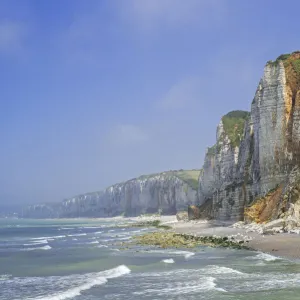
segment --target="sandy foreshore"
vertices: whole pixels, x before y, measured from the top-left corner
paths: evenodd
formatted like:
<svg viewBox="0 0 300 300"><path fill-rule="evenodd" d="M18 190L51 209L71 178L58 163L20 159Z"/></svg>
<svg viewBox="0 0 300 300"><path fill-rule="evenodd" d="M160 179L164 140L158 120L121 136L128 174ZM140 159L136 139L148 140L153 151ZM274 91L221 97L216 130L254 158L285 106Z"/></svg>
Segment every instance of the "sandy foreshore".
<svg viewBox="0 0 300 300"><path fill-rule="evenodd" d="M265 235L254 232L247 232L247 230L243 228L237 228L231 227L232 223L227 222L207 221L177 221L176 215L170 216L162 216L154 215L150 216L144 215L145 216L133 217L127 217L97 218L92 219L95 221L108 222L115 221L119 223L120 221L129 222L144 222L156 220L160 220L161 224L171 226L173 231L178 233L195 235L200 236L212 236L214 235L224 237L232 236L249 237L249 241L246 245L254 250L259 251L280 257L300 260L300 235L296 234L282 233L271 235ZM79 220L85 220L90 221L90 218L82 218Z"/></svg>
<svg viewBox="0 0 300 300"><path fill-rule="evenodd" d="M230 223L221 223L201 221L197 222L181 222L175 222L171 225L174 231L178 233L191 234L201 236L211 236L213 235L222 236L222 237L235 235L242 236L246 236L250 238L247 245L254 250L259 251L270 254L276 256L291 259L300 259L300 236L296 234L281 233L272 235L264 235L254 232L248 232L244 229L240 228L233 228Z"/></svg>

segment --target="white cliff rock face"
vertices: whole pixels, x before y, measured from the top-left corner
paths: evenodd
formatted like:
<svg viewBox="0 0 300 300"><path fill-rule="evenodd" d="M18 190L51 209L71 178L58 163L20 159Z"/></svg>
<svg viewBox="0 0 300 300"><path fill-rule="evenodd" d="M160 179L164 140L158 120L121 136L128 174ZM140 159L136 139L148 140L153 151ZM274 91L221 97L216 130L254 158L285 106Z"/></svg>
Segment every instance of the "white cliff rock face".
<svg viewBox="0 0 300 300"><path fill-rule="evenodd" d="M199 203L200 205L204 203L209 199L210 199L212 194L214 190L214 186L215 160L216 162L215 154L215 150L216 152L215 146L210 148L209 148L206 153L203 168L201 172L200 171L199 182Z"/></svg>
<svg viewBox="0 0 300 300"><path fill-rule="evenodd" d="M265 68L263 76L259 84L252 104L250 116L245 122L244 131L239 145L233 144L228 133L232 134L233 126L238 126L238 122L231 122L231 130L224 130L224 116L217 128L217 138L216 151L213 157L205 158L202 175L199 180L199 193L201 204L210 199L213 203L213 212L211 217L224 220L244 220L244 208L256 198L262 196L279 185L285 186L293 169L300 166L300 78L293 66L292 62L279 60L274 63L268 63ZM300 52L292 57L300 62ZM214 161L213 169L207 161ZM287 203L291 202L289 198Z"/></svg>
<svg viewBox="0 0 300 300"><path fill-rule="evenodd" d="M254 157L258 160L255 162L257 169L255 173L254 180L259 180L260 189L258 193L265 193L271 189L285 178L288 172L286 162L287 153L286 152L286 141L284 133L286 125L286 80L284 67L282 61L275 65L268 64L265 68L263 77L260 82L255 96L251 114L254 130Z"/></svg>
<svg viewBox="0 0 300 300"><path fill-rule="evenodd" d="M176 214L177 211L186 210L189 205L197 203L197 189L195 189L187 182L176 176L176 171L162 173L151 176L143 176L139 178L130 180L126 182L114 185L100 192L90 193L81 195L65 200L53 209L52 205L43 205L43 210L37 208L37 206L30 206L25 213L25 217L62 217L110 217L119 215L132 216L137 216L144 213L155 213L160 212L163 214ZM195 172L199 175L199 171L190 171Z"/></svg>
<svg viewBox="0 0 300 300"><path fill-rule="evenodd" d="M206 201L212 201L213 209L213 215L209 216L210 217L218 219L239 219L241 209L240 196L241 191L235 187L234 183L238 177L240 172L239 167L239 159L242 155L240 149L245 147L239 144L235 145L232 141L224 128L224 120L223 117L217 128L217 141L213 151L206 155L202 173L199 179L199 198L201 205ZM248 112L232 112L225 116L233 120L238 119L240 130L244 131L244 125L245 121L248 116ZM210 162L213 162L213 166Z"/></svg>

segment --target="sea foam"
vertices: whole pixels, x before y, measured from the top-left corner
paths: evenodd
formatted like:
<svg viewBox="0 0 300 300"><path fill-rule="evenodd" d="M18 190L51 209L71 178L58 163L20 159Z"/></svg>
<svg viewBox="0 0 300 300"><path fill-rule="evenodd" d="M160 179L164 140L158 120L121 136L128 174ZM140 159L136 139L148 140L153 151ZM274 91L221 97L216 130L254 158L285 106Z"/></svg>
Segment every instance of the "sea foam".
<svg viewBox="0 0 300 300"><path fill-rule="evenodd" d="M165 259L161 261L168 264L173 264L174 262L175 261L171 258L172 259Z"/></svg>
<svg viewBox="0 0 300 300"><path fill-rule="evenodd" d="M253 257L253 259L255 259L264 260L269 262L271 261L280 260L280 258L278 257L276 257L272 255L264 253L259 253L259 254Z"/></svg>
<svg viewBox="0 0 300 300"><path fill-rule="evenodd" d="M48 250L52 249L52 247L48 245L44 245L46 246L33 248L27 248L21 250L23 251L27 251L42 250Z"/></svg>
<svg viewBox="0 0 300 300"><path fill-rule="evenodd" d="M87 277L86 282L78 286L70 288L68 290L55 294L52 295L35 298L34 300L61 300L70 299L75 297L81 295L81 292L89 289L95 286L101 285L106 283L108 279L115 278L125 275L130 273L131 271L128 267L124 265L121 265L117 267L109 270L108 270L96 273L86 274Z"/></svg>

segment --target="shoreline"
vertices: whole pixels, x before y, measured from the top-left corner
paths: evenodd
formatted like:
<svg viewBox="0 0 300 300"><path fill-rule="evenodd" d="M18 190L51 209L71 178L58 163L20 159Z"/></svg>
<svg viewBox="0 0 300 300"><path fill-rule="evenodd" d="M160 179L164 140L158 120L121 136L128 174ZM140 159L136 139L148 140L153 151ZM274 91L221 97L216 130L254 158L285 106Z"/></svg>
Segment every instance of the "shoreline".
<svg viewBox="0 0 300 300"><path fill-rule="evenodd" d="M243 228L237 228L231 227L232 223L224 223L213 221L201 221L195 222L191 221L187 222L179 221L172 225L172 230L177 233L198 236L212 236L214 235L222 237L227 237L234 236L234 237L248 240L246 244L251 250L261 252L281 258L296 260L300 260L300 236L296 234L280 233L265 235L254 232L247 232L247 230Z"/></svg>
<svg viewBox="0 0 300 300"><path fill-rule="evenodd" d="M213 220L178 221L175 215L160 216L158 215L142 215L144 216L132 217L126 217L120 216L108 218L71 218L55 219L57 220L64 221L79 220L108 222L117 221L124 221L124 223L131 222L145 222L159 220L161 225L167 225L171 227L170 231L181 234L196 236L207 236L234 237L241 240L249 240L244 244L252 250L265 253L281 258L296 260L300 260L300 235L293 233L277 233L264 235L256 232L251 232L244 228L236 228L231 226L235 223L233 222L224 222ZM42 219L45 220L54 220L52 219Z"/></svg>

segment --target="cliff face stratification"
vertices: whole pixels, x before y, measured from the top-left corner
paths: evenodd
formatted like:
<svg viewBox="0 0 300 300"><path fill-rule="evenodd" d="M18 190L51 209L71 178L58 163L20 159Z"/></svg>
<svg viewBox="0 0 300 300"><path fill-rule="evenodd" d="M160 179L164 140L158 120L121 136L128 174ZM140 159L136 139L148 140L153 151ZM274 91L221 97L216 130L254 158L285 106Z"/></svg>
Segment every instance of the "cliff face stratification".
<svg viewBox="0 0 300 300"><path fill-rule="evenodd" d="M217 141L215 146L207 151L202 172L199 179L199 200L201 204L212 202L212 209L210 217L225 220L243 220L246 209L246 218L249 207L265 195L276 192L271 204L265 201L265 212L264 221L276 218L285 214L289 209L293 201L287 194L287 186L290 186L290 173L296 174L300 163L300 53L296 52L290 55L282 55L275 62L269 61L265 67L263 76L259 83L251 108L251 113L236 111L230 113L223 117L217 129Z"/></svg>
<svg viewBox="0 0 300 300"><path fill-rule="evenodd" d="M144 176L111 186L103 191L84 194L65 200L58 204L49 204L33 205L24 210L23 217L37 218L56 217L109 217L121 215L130 216L137 216L141 214L149 213L176 214L177 211L185 210L189 205L197 203L197 195L199 170L193 170L187 171L182 170L178 171L170 171L152 175Z"/></svg>

